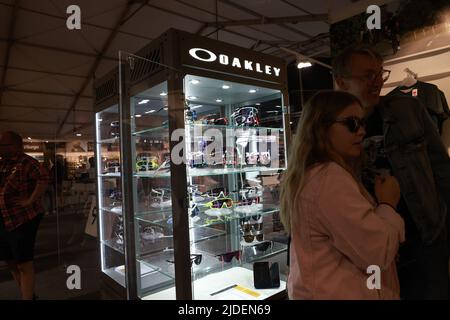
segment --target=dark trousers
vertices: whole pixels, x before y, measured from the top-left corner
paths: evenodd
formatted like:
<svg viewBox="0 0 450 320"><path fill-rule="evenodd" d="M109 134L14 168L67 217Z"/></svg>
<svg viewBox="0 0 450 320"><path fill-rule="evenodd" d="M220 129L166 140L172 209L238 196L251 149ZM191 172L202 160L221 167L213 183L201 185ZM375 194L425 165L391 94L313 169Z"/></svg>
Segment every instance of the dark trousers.
<svg viewBox="0 0 450 320"><path fill-rule="evenodd" d="M409 241L399 248L400 261L397 267L400 284L400 293L401 299L410 300L436 300L449 299L449 287L450 283L449 276L449 258L446 229L440 235L432 244L426 245L418 238Z"/></svg>

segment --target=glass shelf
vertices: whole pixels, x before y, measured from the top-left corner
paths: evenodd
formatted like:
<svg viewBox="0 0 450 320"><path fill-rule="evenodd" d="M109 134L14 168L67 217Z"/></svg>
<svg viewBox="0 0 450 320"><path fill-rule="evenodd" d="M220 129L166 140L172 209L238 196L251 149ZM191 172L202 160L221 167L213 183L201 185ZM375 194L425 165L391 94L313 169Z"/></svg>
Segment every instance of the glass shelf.
<svg viewBox="0 0 450 320"><path fill-rule="evenodd" d="M112 210L115 208L108 208L104 207L99 210L101 210L105 212L106 212L120 216L122 216L122 210L118 211L120 210Z"/></svg>
<svg viewBox="0 0 450 320"><path fill-rule="evenodd" d="M220 236L225 234L226 231L210 227L213 225L209 225L205 226L199 226L196 228L190 228L190 243L199 242ZM166 247L170 245L173 239L172 235L164 235L164 236L152 239L144 239L141 233L139 236L141 240L142 245L141 252L147 253L151 251L159 251ZM138 218L137 220L159 227L165 230L172 230L168 228L172 225L166 221L162 220L156 222L152 221L152 222ZM148 249L150 244L151 244L151 250Z"/></svg>
<svg viewBox="0 0 450 320"><path fill-rule="evenodd" d="M200 212L195 220L190 219L190 228L192 229L206 227L223 224L229 222L239 219L260 215L264 217L271 214L279 212L279 208L271 206L265 207L263 204L263 208L257 211L247 212L236 210L237 207L230 209L231 213L227 215L219 215L217 216L207 215L204 208L200 208ZM135 218L140 221L153 224L164 228L168 228L170 224L166 221L171 218L171 208L167 208L160 211L152 211L139 213L135 215Z"/></svg>
<svg viewBox="0 0 450 320"><path fill-rule="evenodd" d="M124 254L123 245L118 245L115 239L111 239L109 240L101 240L101 242L102 244L107 246L112 249L122 254Z"/></svg>
<svg viewBox="0 0 450 320"><path fill-rule="evenodd" d="M271 240L265 240L258 243L255 243L250 246L242 246L237 250L242 251L238 261L234 256L230 262L226 262L219 260L219 255L232 251L236 251L229 248L227 244L231 243L231 239L229 235L212 239L208 241L197 243L191 254L201 254L202 257L200 265L192 264L192 271L194 278L198 279L213 272L218 272L241 265L249 264L259 260L266 259L281 253L287 250L288 245ZM161 273L168 277L175 278L174 264L168 261L174 261L174 253L173 249L167 248L165 250L155 253L141 256L138 261L148 266L148 267ZM270 243L266 250L262 251L257 250L258 244Z"/></svg>
<svg viewBox="0 0 450 320"><path fill-rule="evenodd" d="M134 132L131 134L134 136L142 136L153 133L164 132L168 130L168 125L163 125L163 126L151 128ZM168 137L168 134L167 135Z"/></svg>
<svg viewBox="0 0 450 320"><path fill-rule="evenodd" d="M171 176L170 171L159 172L151 171L145 171L141 172L136 172L132 175L135 177L140 178L167 178Z"/></svg>
<svg viewBox="0 0 450 320"><path fill-rule="evenodd" d="M287 244L281 243L268 239L260 242L255 242L242 247L242 249L245 263L251 263L258 260L270 258L271 257L281 253L287 250ZM260 244L263 245L266 243L270 243L271 244L266 250L262 251L258 250Z"/></svg>
<svg viewBox="0 0 450 320"><path fill-rule="evenodd" d="M242 219L247 218L259 216L263 217L279 212L279 208L271 207L264 208L256 211L256 210L250 213L245 213L237 211L235 206L235 208L231 209L231 214L227 215L223 215L213 216L205 214L205 211L201 210L197 217L190 219L190 227L193 228L208 226L218 225L233 221Z"/></svg>
<svg viewBox="0 0 450 320"><path fill-rule="evenodd" d="M285 168L275 168L269 167L253 166L244 167L240 168L236 167L226 168L219 168L215 169L209 168L188 168L188 175L193 177L200 176L205 176L224 175L241 173L252 172L271 172L275 173L280 170L285 170Z"/></svg>
<svg viewBox="0 0 450 320"><path fill-rule="evenodd" d="M218 129L223 130L230 129L238 131L247 131L251 130L264 131L271 131L283 133L284 129L283 128L263 127L238 126L226 125L199 124L192 123L185 123L185 129L190 128L188 129L200 128L198 127L209 129ZM165 133L165 136L168 136L168 125L163 125L163 126L137 131L131 134L134 136L147 136L148 134L157 133L162 132L160 133Z"/></svg>
<svg viewBox="0 0 450 320"><path fill-rule="evenodd" d="M186 124L186 127L193 128L198 127L202 127L214 129L231 129L243 131L254 130L270 130L274 131L283 132L283 128L264 127L258 126L237 126L227 125L223 125L203 124L190 123Z"/></svg>
<svg viewBox="0 0 450 320"><path fill-rule="evenodd" d="M241 173L258 172L269 172L276 173L280 170L285 170L285 168L277 168L256 166L250 167L237 168L235 167L225 168L192 168L188 167L188 175L192 177L211 176L224 175L228 175ZM141 178L167 178L171 176L169 171L161 172L157 172L156 174L152 171L145 172L139 172L134 174L134 177ZM114 174L101 175L104 176L111 176Z"/></svg>
<svg viewBox="0 0 450 320"><path fill-rule="evenodd" d="M163 283L173 283L173 278L167 278L167 276L159 272L159 269L149 266L141 262L140 264L141 278L142 282L150 286L154 284L159 284L159 287ZM123 286L125 286L125 266L121 265L107 269L104 272L107 274L117 282Z"/></svg>
<svg viewBox="0 0 450 320"><path fill-rule="evenodd" d="M108 173L104 174L100 174L97 176L101 177L112 178L117 177L121 177L121 173Z"/></svg>

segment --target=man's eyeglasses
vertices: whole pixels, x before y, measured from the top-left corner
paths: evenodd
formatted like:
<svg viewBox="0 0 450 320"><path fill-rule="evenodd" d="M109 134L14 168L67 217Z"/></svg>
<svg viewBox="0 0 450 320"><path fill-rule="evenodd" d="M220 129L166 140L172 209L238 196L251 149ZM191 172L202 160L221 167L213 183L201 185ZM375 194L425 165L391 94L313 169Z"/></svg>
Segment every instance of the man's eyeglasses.
<svg viewBox="0 0 450 320"><path fill-rule="evenodd" d="M341 123L346 126L348 130L352 133L357 133L360 128L362 127L364 128L366 123L364 118L354 117L356 116L351 116L344 118L340 119L336 119L332 122L335 123Z"/></svg>
<svg viewBox="0 0 450 320"><path fill-rule="evenodd" d="M391 71L389 70L383 69L377 73L373 72L365 74L366 75L356 76L351 76L348 78L359 78L364 80L368 82L372 82L381 77L382 81L385 82L387 81L390 75Z"/></svg>
<svg viewBox="0 0 450 320"><path fill-rule="evenodd" d="M233 257L237 258L236 259L236 260L240 260L240 252L238 249L237 251L229 252L217 255L216 255L220 261L228 263L232 261Z"/></svg>
<svg viewBox="0 0 450 320"><path fill-rule="evenodd" d="M192 264L195 263L197 265L199 265L201 263L202 259L202 255L200 254L191 254L190 261L190 265L192 268ZM168 262L173 264L176 261L172 260L165 260Z"/></svg>

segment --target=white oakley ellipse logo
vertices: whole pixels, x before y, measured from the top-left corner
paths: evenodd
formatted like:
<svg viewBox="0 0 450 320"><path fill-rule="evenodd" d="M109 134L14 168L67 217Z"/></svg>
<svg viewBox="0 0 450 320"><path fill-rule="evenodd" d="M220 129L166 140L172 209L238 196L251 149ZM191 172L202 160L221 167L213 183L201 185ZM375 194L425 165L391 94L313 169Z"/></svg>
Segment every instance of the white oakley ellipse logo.
<svg viewBox="0 0 450 320"><path fill-rule="evenodd" d="M217 58L217 56L212 52L208 50L200 48L193 48L189 50L189 54L196 59L201 61L208 62L212 62L216 60ZM200 57L197 54L198 51L201 51L206 53L209 54L209 58L207 59Z"/></svg>
<svg viewBox="0 0 450 320"><path fill-rule="evenodd" d="M234 57L230 58L228 55L222 54L217 55L211 51L203 48L191 48L189 51L190 56L198 60L205 62L213 62L218 59L220 64L228 66L231 65L231 67L240 69L244 68L246 70L255 72L260 73L264 73L268 75L273 75L279 77L281 69L270 65L261 65L260 63L249 60L245 60L241 61L238 57ZM199 56L199 53L204 53L201 55L205 57Z"/></svg>

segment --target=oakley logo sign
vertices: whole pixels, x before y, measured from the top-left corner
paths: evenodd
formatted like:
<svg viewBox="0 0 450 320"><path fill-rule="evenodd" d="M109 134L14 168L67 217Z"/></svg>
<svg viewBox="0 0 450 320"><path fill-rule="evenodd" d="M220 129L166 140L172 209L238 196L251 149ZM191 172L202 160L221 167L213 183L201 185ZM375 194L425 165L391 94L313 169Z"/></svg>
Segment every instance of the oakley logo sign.
<svg viewBox="0 0 450 320"><path fill-rule="evenodd" d="M236 57L230 57L224 54L216 54L209 50L201 48L193 48L189 50L190 56L200 61L207 62L213 62L218 61L221 65L230 66L234 68L241 69L261 73L268 75L273 75L279 78L281 69L273 66L267 65L262 65L261 63L248 60L242 60Z"/></svg>

